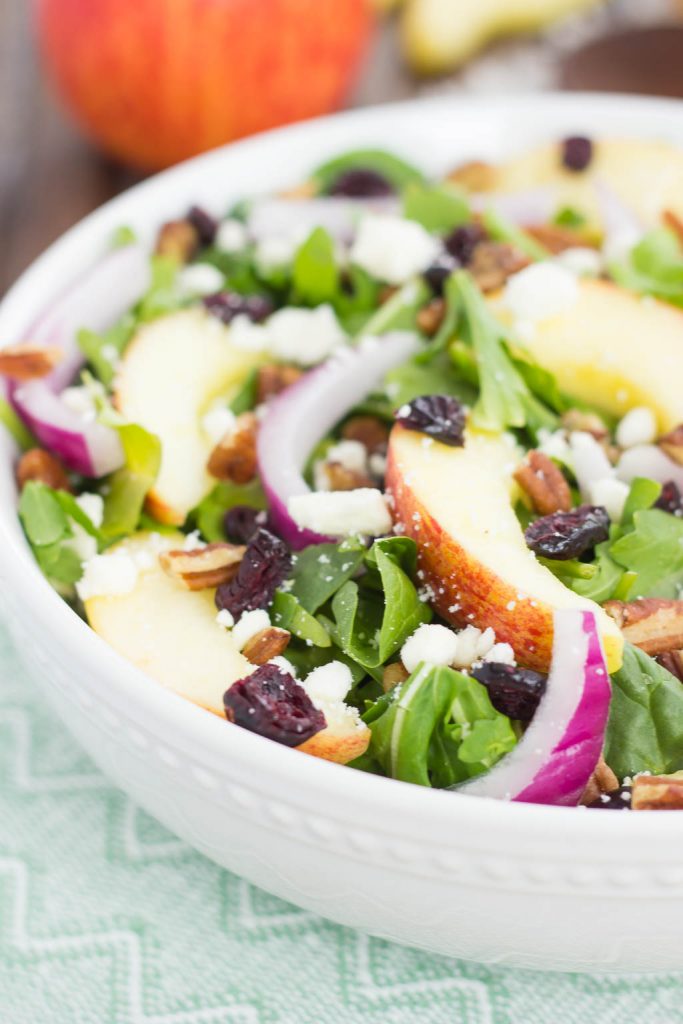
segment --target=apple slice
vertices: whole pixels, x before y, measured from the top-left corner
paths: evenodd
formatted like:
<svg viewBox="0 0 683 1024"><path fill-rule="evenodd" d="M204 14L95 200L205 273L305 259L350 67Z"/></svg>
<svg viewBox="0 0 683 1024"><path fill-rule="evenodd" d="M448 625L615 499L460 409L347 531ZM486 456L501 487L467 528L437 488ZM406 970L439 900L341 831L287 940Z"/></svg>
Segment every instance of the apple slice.
<svg viewBox="0 0 683 1024"><path fill-rule="evenodd" d="M162 460L157 480L147 499L148 511L162 523L181 525L189 512L210 490L214 482L206 470L207 460L215 443L201 427L202 416L216 399L230 396L248 372L262 361L262 356L231 346L228 327L201 309L194 308L171 314L142 326L127 348L116 380L115 405L126 419L139 424L159 437L162 445Z"/></svg>
<svg viewBox="0 0 683 1024"><path fill-rule="evenodd" d="M656 414L660 431L668 431L683 421L683 311L651 298L644 299L609 282L585 279L580 282L578 298L564 313L536 323L532 332L524 340L524 345L543 367L554 374L562 390L574 397L614 415L622 416L633 406L647 406ZM497 313L506 314L499 297L495 301Z"/></svg>
<svg viewBox="0 0 683 1024"><path fill-rule="evenodd" d="M158 559L159 550L182 546L184 538L181 534L163 536L139 533L109 549L103 559L125 551L139 567L135 588L124 594L90 597L84 601L87 618L93 630L120 654L165 687L222 718L224 714L223 695L233 682L252 673L256 668L236 648L229 631L216 623L215 590L191 591L162 571ZM336 704L326 713L327 727L297 748L311 755L344 764L365 752L369 741L369 730Z"/></svg>
<svg viewBox="0 0 683 1024"><path fill-rule="evenodd" d="M498 168L496 191L509 192L541 186L550 188L556 196L558 209L565 206L575 208L587 217L594 228L602 226L598 195L595 186L597 182L603 182L646 227L659 226L664 209L683 217L683 151L667 143L651 140L606 139L594 141L592 160L586 170L577 173L566 169L562 166L560 145L554 142L526 152Z"/></svg>
<svg viewBox="0 0 683 1024"><path fill-rule="evenodd" d="M599 606L567 589L529 550L512 505L513 471L520 457L515 445L505 437L468 432L464 448L449 447L397 425L391 432L386 485L393 497L395 518L400 530L418 543L421 580L430 589L430 599L444 619L459 627L468 624L495 629L497 641L511 643L521 663L541 671L547 671L552 657L553 614L556 609L575 608L594 612L611 673L620 667L623 642L617 625Z"/></svg>

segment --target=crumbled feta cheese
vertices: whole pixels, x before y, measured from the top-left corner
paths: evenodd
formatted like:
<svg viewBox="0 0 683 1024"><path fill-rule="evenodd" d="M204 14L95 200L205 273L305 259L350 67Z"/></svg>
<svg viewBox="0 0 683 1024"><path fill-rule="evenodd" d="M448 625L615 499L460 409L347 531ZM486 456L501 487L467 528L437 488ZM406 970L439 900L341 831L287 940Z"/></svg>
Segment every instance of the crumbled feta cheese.
<svg viewBox="0 0 683 1024"><path fill-rule="evenodd" d="M65 388L60 394L60 399L70 410L78 415L86 422L91 422L95 420L97 415L97 410L93 395L90 389L84 386L74 386Z"/></svg>
<svg viewBox="0 0 683 1024"><path fill-rule="evenodd" d="M534 322L562 314L572 307L579 297L579 291L575 275L565 268L553 262L540 262L531 265L509 278L505 287L503 302L517 320Z"/></svg>
<svg viewBox="0 0 683 1024"><path fill-rule="evenodd" d="M656 419L652 411L646 407L634 407L621 420L617 426L615 436L617 444L623 448L630 448L637 445L650 444L656 439L658 431Z"/></svg>
<svg viewBox="0 0 683 1024"><path fill-rule="evenodd" d="M235 622L233 615L228 609L221 609L216 616L216 621L219 626L226 629L230 629L234 626Z"/></svg>
<svg viewBox="0 0 683 1024"><path fill-rule="evenodd" d="M555 261L578 277L597 277L602 273L604 265L600 252L592 248L586 247L571 247L560 253L555 257Z"/></svg>
<svg viewBox="0 0 683 1024"><path fill-rule="evenodd" d="M289 236L273 236L262 239L257 243L255 254L255 260L259 268L266 271L287 265L291 262L302 240L296 232Z"/></svg>
<svg viewBox="0 0 683 1024"><path fill-rule="evenodd" d="M270 659L268 663L276 666L282 672L290 675L296 679L297 677L297 669L287 658L281 655L279 655Z"/></svg>
<svg viewBox="0 0 683 1024"><path fill-rule="evenodd" d="M351 672L347 665L338 661L332 661L313 670L306 678L303 685L316 707L343 701L352 686L353 680Z"/></svg>
<svg viewBox="0 0 683 1024"><path fill-rule="evenodd" d="M373 536L383 535L391 530L391 518L382 494L379 490L371 488L362 488L344 492L313 492L291 498L288 503L288 512L299 527L313 530L321 534L339 537L358 534Z"/></svg>
<svg viewBox="0 0 683 1024"><path fill-rule="evenodd" d="M604 506L612 522L618 522L621 518L626 500L630 489L627 484L612 477L608 477L593 482L588 489L589 500L592 504Z"/></svg>
<svg viewBox="0 0 683 1024"><path fill-rule="evenodd" d="M233 628L232 637L236 647L241 651L248 642L260 632L270 627L271 623L268 613L262 609L244 612L243 613Z"/></svg>
<svg viewBox="0 0 683 1024"><path fill-rule="evenodd" d="M457 635L457 648L455 656L450 664L457 668L467 668L485 656L495 643L495 631L489 627L483 632L475 626L469 625Z"/></svg>
<svg viewBox="0 0 683 1024"><path fill-rule="evenodd" d="M505 664L515 666L516 662L514 651L510 644L506 643L495 643L483 657L484 662L492 662Z"/></svg>
<svg viewBox="0 0 683 1024"><path fill-rule="evenodd" d="M351 261L376 277L390 284L399 285L426 268L437 256L439 249L438 241L418 223L400 217L368 215L361 221L350 254Z"/></svg>
<svg viewBox="0 0 683 1024"><path fill-rule="evenodd" d="M602 245L602 253L605 264L617 263L623 261L629 254L633 247L639 243L644 235L642 229L636 224L622 226L616 231L608 232Z"/></svg>
<svg viewBox="0 0 683 1024"><path fill-rule="evenodd" d="M98 528L102 525L104 513L104 502L102 497L98 494L90 492L84 492L76 498L76 502L92 523L94 527Z"/></svg>
<svg viewBox="0 0 683 1024"><path fill-rule="evenodd" d="M591 484L614 475L614 470L604 450L597 440L589 433L582 431L575 431L570 434L569 440L573 461L573 470L583 496L587 497Z"/></svg>
<svg viewBox="0 0 683 1024"><path fill-rule="evenodd" d="M458 635L443 625L435 624L423 624L410 636L401 649L401 660L409 673L413 672L421 662L446 666L451 665L457 657L458 649Z"/></svg>
<svg viewBox="0 0 683 1024"><path fill-rule="evenodd" d="M244 248L248 241L248 233L246 227L242 222L232 218L227 218L219 224L214 242L215 247L222 252L232 253L237 252Z"/></svg>
<svg viewBox="0 0 683 1024"><path fill-rule="evenodd" d="M177 287L181 294L188 297L203 296L214 294L222 289L225 283L224 275L213 265L206 263L197 263L186 266L177 274Z"/></svg>
<svg viewBox="0 0 683 1024"><path fill-rule="evenodd" d="M370 471L377 477L384 478L387 466L387 460L386 456L380 453L373 453L369 458L368 462Z"/></svg>
<svg viewBox="0 0 683 1024"><path fill-rule="evenodd" d="M329 448L326 454L326 460L329 462L334 462L339 464L349 471L358 472L365 472L367 467L367 450L361 442L353 440L343 440Z"/></svg>
<svg viewBox="0 0 683 1024"><path fill-rule="evenodd" d="M304 366L310 366L320 362L329 356L332 351L347 340L347 336L341 327L330 305L322 305L312 309L286 307L273 314L265 324L269 340L269 348L276 357L284 361L292 361Z"/></svg>
<svg viewBox="0 0 683 1024"><path fill-rule="evenodd" d="M135 587L138 577L139 569L135 559L124 549L93 556L85 562L83 575L80 581L76 583L76 589L79 597L84 601L94 597L119 595L130 593Z"/></svg>
<svg viewBox="0 0 683 1024"><path fill-rule="evenodd" d="M97 553L97 541L92 535L71 518L70 524L73 534L73 536L64 542L64 546L74 552L77 556L82 564L93 558Z"/></svg>
<svg viewBox="0 0 683 1024"><path fill-rule="evenodd" d="M230 343L234 346L243 350L258 352L267 350L269 346L269 337L267 329L264 325L252 322L250 318L243 314L239 314L232 320L229 330Z"/></svg>
<svg viewBox="0 0 683 1024"><path fill-rule="evenodd" d="M183 551L192 551L200 549L206 546L204 542L201 539L199 530L195 530L186 535L183 544Z"/></svg>
<svg viewBox="0 0 683 1024"><path fill-rule="evenodd" d="M234 413L226 406L222 403L213 406L206 412L202 418L201 423L202 428L209 438L213 445L217 445L227 433L234 429L236 420Z"/></svg>
<svg viewBox="0 0 683 1024"><path fill-rule="evenodd" d="M538 450L550 457L562 462L570 468L573 468L573 459L571 449L569 443L563 430L550 431L545 428L541 428L538 433L539 439Z"/></svg>

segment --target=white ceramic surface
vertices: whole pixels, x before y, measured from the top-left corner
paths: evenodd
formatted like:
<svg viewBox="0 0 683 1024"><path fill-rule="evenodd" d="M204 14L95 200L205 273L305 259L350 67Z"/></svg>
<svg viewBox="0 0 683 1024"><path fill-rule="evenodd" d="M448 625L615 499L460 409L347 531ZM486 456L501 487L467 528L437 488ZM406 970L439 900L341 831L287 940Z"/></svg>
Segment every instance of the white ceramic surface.
<svg viewBox="0 0 683 1024"><path fill-rule="evenodd" d="M164 690L109 649L51 590L31 558L16 519L11 449L4 435L0 442L0 599L17 641L62 719L107 775L153 815L208 856L273 893L344 924L438 952L492 963L583 971L668 970L683 968L683 814L615 814L500 803L406 785L315 760L227 724ZM444 99L361 111L284 129L208 154L144 183L97 211L52 246L19 281L0 306L0 337L5 344L20 339L37 312L100 256L113 229L124 222L150 240L156 227L197 201L218 213L235 197L298 182L317 161L353 146L387 146L435 172L468 157L498 158L542 140L572 133L655 136L683 145L683 104L630 98L571 95L482 100Z"/></svg>

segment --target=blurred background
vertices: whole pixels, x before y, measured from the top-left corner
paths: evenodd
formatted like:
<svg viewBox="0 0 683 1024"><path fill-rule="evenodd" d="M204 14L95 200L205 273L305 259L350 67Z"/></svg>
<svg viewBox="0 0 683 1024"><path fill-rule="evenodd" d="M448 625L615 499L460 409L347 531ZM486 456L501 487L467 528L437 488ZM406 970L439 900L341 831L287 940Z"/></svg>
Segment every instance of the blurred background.
<svg viewBox="0 0 683 1024"><path fill-rule="evenodd" d="M0 0L0 294L47 244L93 208L152 171L229 140L280 124L343 108L447 92L508 92L548 89L589 89L683 96L683 0Z"/></svg>

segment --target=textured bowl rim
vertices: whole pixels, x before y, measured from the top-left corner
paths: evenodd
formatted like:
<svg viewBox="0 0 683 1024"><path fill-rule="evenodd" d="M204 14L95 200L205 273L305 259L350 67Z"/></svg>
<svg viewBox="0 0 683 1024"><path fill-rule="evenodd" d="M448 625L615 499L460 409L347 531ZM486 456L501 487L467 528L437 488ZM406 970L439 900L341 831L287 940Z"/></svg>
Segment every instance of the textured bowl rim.
<svg viewBox="0 0 683 1024"><path fill-rule="evenodd" d="M38 639L45 633L62 649L65 664L79 663L97 677L102 703L118 706L156 735L161 743L215 769L238 764L267 795L270 780L285 787L298 807L332 802L348 817L371 825L380 817L383 830L408 841L428 838L486 849L499 842L501 830L566 856L568 841L592 852L592 859L608 863L622 855L627 843L630 856L670 862L671 848L660 841L683 835L683 815L596 814L574 809L502 802L428 789L355 771L303 755L236 727L226 732L226 723L165 689L112 650L69 607L43 578L21 534L15 511L11 443L3 436L0 463L0 544L4 553L0 573L18 611L30 619ZM394 149L407 151L403 127L412 140L417 123L435 128L455 117L454 128L473 132L484 150L510 124L524 125L525 147L530 135L539 140L576 130L655 137L683 146L683 103L677 100L587 93L545 94L504 97L440 97L361 109L280 128L201 155L142 182L105 204L61 236L26 270L0 303L0 338L6 343L17 340L43 306L98 256L116 224L129 223L128 211L153 210L144 240L151 238L151 224L178 214L178 202L202 201L202 180L239 162L272 170L272 152L281 156L286 175L308 162L287 156L307 149L307 143L323 135L332 153L357 137L361 145L380 135L379 145L388 145L387 124L403 142ZM452 146L451 161L463 158L464 136Z"/></svg>

